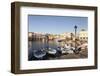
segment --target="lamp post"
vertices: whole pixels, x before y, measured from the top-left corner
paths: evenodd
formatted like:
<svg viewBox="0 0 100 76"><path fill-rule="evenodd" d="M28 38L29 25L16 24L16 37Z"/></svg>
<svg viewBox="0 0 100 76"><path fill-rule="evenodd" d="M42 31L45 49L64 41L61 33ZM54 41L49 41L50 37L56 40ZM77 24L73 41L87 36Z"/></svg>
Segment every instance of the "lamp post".
<svg viewBox="0 0 100 76"><path fill-rule="evenodd" d="M76 50L76 38L77 30L77 26L76 25L74 26L75 30L75 52Z"/></svg>

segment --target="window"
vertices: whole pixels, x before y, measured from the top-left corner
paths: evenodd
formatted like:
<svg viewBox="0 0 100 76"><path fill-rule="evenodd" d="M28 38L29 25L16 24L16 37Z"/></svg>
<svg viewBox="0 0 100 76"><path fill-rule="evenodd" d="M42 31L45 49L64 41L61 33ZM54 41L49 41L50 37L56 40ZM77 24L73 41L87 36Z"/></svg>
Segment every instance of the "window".
<svg viewBox="0 0 100 76"><path fill-rule="evenodd" d="M85 37L82 38L85 39Z"/></svg>

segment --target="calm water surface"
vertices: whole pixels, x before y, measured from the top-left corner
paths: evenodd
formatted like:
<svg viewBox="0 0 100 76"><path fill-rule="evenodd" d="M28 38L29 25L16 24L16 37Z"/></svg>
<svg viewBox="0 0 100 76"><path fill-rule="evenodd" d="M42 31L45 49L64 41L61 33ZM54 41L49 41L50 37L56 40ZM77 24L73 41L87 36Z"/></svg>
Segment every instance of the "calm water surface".
<svg viewBox="0 0 100 76"><path fill-rule="evenodd" d="M49 47L54 49L61 45L61 43L54 40L52 41L47 41L49 42L43 41L29 41L28 44L28 48L31 49L38 50L44 48Z"/></svg>

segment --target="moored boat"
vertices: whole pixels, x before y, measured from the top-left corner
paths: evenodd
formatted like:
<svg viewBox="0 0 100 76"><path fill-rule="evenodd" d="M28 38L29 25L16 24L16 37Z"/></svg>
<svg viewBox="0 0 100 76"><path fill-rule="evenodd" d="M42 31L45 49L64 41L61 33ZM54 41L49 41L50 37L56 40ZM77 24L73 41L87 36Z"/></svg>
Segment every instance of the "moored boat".
<svg viewBox="0 0 100 76"><path fill-rule="evenodd" d="M45 55L46 57L46 52L43 50L38 50L33 53L33 54L36 59L44 59Z"/></svg>

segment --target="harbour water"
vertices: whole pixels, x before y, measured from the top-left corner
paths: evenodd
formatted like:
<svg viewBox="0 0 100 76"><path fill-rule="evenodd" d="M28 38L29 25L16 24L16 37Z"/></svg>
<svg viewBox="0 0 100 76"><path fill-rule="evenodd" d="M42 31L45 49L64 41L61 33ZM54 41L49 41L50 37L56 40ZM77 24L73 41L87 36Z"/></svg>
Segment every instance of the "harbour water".
<svg viewBox="0 0 100 76"><path fill-rule="evenodd" d="M44 48L49 47L53 49L54 49L61 45L63 43L59 42L55 41L57 40L53 40L49 41L48 42L46 41L29 41L28 43L28 47L31 49L38 50Z"/></svg>

